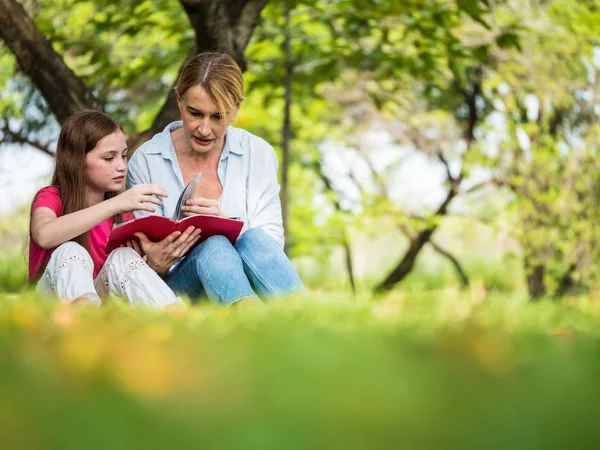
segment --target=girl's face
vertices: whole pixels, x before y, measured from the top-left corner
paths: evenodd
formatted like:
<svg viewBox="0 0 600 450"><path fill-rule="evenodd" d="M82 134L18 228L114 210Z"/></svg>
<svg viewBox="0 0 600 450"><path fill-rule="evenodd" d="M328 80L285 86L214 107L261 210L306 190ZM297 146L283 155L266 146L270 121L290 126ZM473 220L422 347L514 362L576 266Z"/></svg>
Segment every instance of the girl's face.
<svg viewBox="0 0 600 450"><path fill-rule="evenodd" d="M121 191L127 171L127 156L128 150L125 135L121 130L118 130L100 140L95 148L87 153L85 166L87 183L88 187L91 191L101 193Z"/></svg>
<svg viewBox="0 0 600 450"><path fill-rule="evenodd" d="M193 151L205 154L212 152L220 153L224 147L226 131L231 121L234 120L237 110L223 120L216 104L208 93L199 84L186 91L182 97L178 98L178 103L183 123L183 127L187 140Z"/></svg>

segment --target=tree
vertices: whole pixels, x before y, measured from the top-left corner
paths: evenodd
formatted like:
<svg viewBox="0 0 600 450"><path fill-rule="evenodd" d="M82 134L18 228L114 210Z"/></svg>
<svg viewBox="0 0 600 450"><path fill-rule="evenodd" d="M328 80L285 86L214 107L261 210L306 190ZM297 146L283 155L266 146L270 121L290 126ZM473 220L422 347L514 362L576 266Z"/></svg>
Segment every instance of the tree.
<svg viewBox="0 0 600 450"><path fill-rule="evenodd" d="M498 71L486 81L486 90L494 102L496 113L503 117L505 138L499 145L497 153L483 162L493 168L498 184L509 189L513 196L512 209L516 234L521 244L528 291L533 300L552 292L558 297L573 288L588 288L600 275L597 224L600 211L598 204L598 121L599 64L593 62L599 40L600 15L596 2L570 2L555 0L542 5L529 1L514 2L523 16L519 18L528 28L522 52L502 51L495 56L500 62Z"/></svg>
<svg viewBox="0 0 600 450"><path fill-rule="evenodd" d="M457 14L448 16L432 14L430 10L422 10L425 15L432 18L432 23L445 25L439 28L434 27L432 31L439 34L439 39L422 42L418 40L414 42L418 57L412 70L401 74L395 71L393 65L381 64L371 71L378 84L373 93L373 98L378 106L396 103L402 105L402 100L394 95L401 84L407 82L406 74L419 81L411 84L426 101L431 111L441 110L450 112L461 130L465 150L458 155L463 162L457 173L453 173L446 157L439 147L433 152L446 169L448 189L446 196L431 217L422 219L415 234L411 236L409 248L401 259L375 288L376 294L388 291L404 279L412 270L418 256L425 245L429 243L442 218L448 214L450 204L460 192L463 181L468 172L476 139L475 133L490 109L482 88L486 74L494 69L495 62L490 56L490 50L499 47L518 47L518 39L514 26L494 29L486 22L491 6L486 2L476 3L477 9L457 10ZM393 35L386 33L386 41L392 40L392 48L402 48L402 44L393 41ZM474 20L470 24L461 20L461 13L465 13ZM478 38L469 43L469 32ZM412 54L406 48L401 55ZM395 36L400 41L404 36Z"/></svg>

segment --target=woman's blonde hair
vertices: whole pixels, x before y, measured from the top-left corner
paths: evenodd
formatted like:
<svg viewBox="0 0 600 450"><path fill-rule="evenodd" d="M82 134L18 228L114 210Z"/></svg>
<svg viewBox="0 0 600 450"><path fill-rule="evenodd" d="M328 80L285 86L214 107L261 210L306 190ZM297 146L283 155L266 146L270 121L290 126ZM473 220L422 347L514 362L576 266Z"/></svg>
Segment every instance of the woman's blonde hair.
<svg viewBox="0 0 600 450"><path fill-rule="evenodd" d="M209 94L218 107L222 120L226 120L227 116L236 110L244 99L244 86L242 73L238 65L229 55L218 53L207 52L199 54L186 63L175 86L175 91L180 99L192 87L199 85Z"/></svg>

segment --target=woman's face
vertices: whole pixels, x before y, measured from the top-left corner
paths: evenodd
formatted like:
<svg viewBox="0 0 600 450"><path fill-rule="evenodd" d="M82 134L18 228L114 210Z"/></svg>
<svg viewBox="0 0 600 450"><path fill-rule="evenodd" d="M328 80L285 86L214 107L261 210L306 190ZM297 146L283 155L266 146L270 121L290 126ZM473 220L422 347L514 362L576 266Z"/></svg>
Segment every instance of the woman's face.
<svg viewBox="0 0 600 450"><path fill-rule="evenodd" d="M217 106L209 94L201 87L201 86L197 85L186 91L184 95L177 99L183 123L183 129L193 151L201 153L217 152L220 153L224 146L226 130L230 123L235 117L236 112L223 120Z"/></svg>

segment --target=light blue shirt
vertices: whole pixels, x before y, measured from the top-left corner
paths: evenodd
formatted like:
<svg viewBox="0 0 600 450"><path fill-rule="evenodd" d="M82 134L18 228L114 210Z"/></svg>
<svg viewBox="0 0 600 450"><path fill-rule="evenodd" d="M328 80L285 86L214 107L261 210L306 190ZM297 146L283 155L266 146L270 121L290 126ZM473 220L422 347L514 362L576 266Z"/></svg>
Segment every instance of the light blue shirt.
<svg viewBox="0 0 600 450"><path fill-rule="evenodd" d="M219 179L223 188L222 194L219 200L219 209L231 217L240 217L248 228L261 228L278 242L282 249L284 244L281 205L279 195L280 187L277 178L278 162L274 149L264 140L242 129L229 126L226 132L226 142L217 169ZM155 214L172 217L179 196L185 186L171 135L172 131L182 127L182 121L177 121L170 124L135 151L129 163L126 185L128 189L138 184L155 184L165 189L169 196L161 199L163 203L162 207L152 204L156 210ZM138 217L150 214L146 211L135 211L134 215Z"/></svg>

